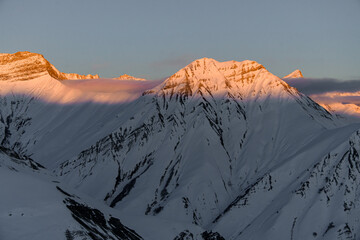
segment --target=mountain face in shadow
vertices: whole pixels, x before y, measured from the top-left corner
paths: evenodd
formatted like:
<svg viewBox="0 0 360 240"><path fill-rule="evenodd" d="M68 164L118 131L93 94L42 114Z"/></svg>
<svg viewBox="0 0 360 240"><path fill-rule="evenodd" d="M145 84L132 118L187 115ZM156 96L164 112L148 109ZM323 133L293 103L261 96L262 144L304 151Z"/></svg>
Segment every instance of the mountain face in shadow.
<svg viewBox="0 0 360 240"><path fill-rule="evenodd" d="M261 64L248 60L240 62L233 61L219 62L213 59L204 58L196 60L159 84L143 90L143 94L134 96L132 100L119 103L102 103L90 101L76 102L47 101L43 98L45 90L26 90L28 94L5 94L1 96L0 129L1 147L18 158L29 159L25 168L31 168L31 160L43 166L39 173L27 173L35 178L48 174L59 186L58 192L64 196L64 210L83 227L61 232L77 239L76 231L83 231L87 234L106 239L127 239L121 233L127 234L128 239L195 239L355 239L359 229L357 222L358 208L359 155L358 124L348 125L330 113L311 99L266 70ZM57 85L60 81L52 77L45 80ZM7 172L12 170L3 164L0 169ZM18 85L7 81L7 85L15 89ZM11 166L15 168L19 161L13 161ZM45 94L54 93L50 88ZM43 76L29 81L38 81Z"/></svg>

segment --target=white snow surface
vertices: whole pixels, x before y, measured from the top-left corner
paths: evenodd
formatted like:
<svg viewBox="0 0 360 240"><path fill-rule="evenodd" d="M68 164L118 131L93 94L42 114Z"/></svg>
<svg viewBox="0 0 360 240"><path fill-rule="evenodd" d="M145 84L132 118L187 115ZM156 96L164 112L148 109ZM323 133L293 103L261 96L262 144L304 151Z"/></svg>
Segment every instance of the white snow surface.
<svg viewBox="0 0 360 240"><path fill-rule="evenodd" d="M66 229L84 232L85 237L89 235L74 219L63 201L66 196L55 188L57 183L69 193L80 197L78 201L98 209L110 218L110 214L119 218L124 225L131 228L144 239L210 239L203 236L211 232L226 239L355 239L359 234L359 159L360 143L359 124L348 125L265 69L261 64L250 60L221 62L206 57L192 62L157 86L145 90L145 94L131 93L121 101L110 101L118 96L113 92L102 93L64 84L50 76L43 76L25 81L1 81L0 136L1 158L1 191L7 194L1 201L1 221L6 223L6 230L0 230L0 234L11 239L22 239L10 231L17 224L27 224L25 216L37 214L38 224L34 221L17 233L44 238L53 231L49 217L59 216L60 231L55 233L64 239ZM37 161L48 169L32 170ZM11 203L14 190L20 197ZM100 95L105 101L95 101ZM5 185L6 180L13 184Z"/></svg>

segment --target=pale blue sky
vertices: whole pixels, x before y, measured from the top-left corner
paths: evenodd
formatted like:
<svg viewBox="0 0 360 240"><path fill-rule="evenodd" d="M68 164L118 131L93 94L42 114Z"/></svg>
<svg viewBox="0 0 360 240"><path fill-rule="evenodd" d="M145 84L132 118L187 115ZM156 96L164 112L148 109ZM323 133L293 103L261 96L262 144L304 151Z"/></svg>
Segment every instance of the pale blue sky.
<svg viewBox="0 0 360 240"><path fill-rule="evenodd" d="M168 76L197 58L208 57L221 61L251 59L259 62L276 75L283 76L297 68L301 69L306 77L329 77L341 79L360 79L360 0L230 0L215 1L211 0L163 0L149 1L131 0L127 1L115 0L0 0L0 52L12 53L25 50L41 53L62 72L69 72L99 74L103 77L113 77L125 73L141 77L156 79Z"/></svg>

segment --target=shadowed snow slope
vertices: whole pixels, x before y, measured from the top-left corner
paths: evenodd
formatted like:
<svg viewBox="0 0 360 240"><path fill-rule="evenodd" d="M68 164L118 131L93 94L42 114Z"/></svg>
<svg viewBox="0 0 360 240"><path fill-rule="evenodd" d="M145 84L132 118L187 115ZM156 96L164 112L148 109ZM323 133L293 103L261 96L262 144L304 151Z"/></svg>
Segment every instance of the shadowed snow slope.
<svg viewBox="0 0 360 240"><path fill-rule="evenodd" d="M117 217L114 217L109 214L109 208L100 203L96 203L96 208L84 203L82 199L63 190L54 176L30 159L19 158L13 154L9 149L0 148L0 187L1 191L0 208L0 238L6 240L36 239L40 240L55 239L53 240L72 239L76 240L85 239L125 239L138 240L142 239L137 233L123 225ZM111 211L111 215L120 215L114 211ZM30 165L28 163L32 161Z"/></svg>

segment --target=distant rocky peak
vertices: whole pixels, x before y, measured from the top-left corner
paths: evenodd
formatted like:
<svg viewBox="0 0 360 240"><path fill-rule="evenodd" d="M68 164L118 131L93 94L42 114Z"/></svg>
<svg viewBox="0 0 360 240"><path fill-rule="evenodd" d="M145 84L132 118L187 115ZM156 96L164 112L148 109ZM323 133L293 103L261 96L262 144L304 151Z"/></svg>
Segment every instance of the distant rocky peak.
<svg viewBox="0 0 360 240"><path fill-rule="evenodd" d="M129 80L142 81L146 81L146 79L142 78L138 78L127 74L123 74L116 78L112 78L118 80Z"/></svg>
<svg viewBox="0 0 360 240"><path fill-rule="evenodd" d="M302 78L304 77L302 73L298 68L297 70L296 70L289 74L283 77L284 78L288 79L293 78Z"/></svg>

